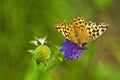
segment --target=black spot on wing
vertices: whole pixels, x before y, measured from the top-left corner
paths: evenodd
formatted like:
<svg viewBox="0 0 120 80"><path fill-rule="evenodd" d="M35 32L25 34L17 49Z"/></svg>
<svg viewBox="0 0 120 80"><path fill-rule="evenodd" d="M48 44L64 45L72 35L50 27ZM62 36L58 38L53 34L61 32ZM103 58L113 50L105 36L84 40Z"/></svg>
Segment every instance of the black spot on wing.
<svg viewBox="0 0 120 80"><path fill-rule="evenodd" d="M92 34L90 31L89 34Z"/></svg>
<svg viewBox="0 0 120 80"><path fill-rule="evenodd" d="M78 23L81 24L81 21Z"/></svg>
<svg viewBox="0 0 120 80"><path fill-rule="evenodd" d="M97 30L93 29L92 32L95 33L96 31Z"/></svg>
<svg viewBox="0 0 120 80"><path fill-rule="evenodd" d="M87 29L90 30L89 26Z"/></svg>
<svg viewBox="0 0 120 80"><path fill-rule="evenodd" d="M98 36L99 36L99 33L95 34Z"/></svg>
<svg viewBox="0 0 120 80"><path fill-rule="evenodd" d="M106 30L103 29L100 31L104 32Z"/></svg>

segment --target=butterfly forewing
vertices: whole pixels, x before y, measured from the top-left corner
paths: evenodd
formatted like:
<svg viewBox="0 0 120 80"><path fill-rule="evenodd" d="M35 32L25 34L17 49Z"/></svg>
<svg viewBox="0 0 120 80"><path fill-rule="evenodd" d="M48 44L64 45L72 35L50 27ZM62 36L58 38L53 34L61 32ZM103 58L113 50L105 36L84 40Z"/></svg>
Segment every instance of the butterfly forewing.
<svg viewBox="0 0 120 80"><path fill-rule="evenodd" d="M74 29L68 26L67 23L63 22L56 24L55 27L61 34L69 40L70 40L75 43L77 43L76 38L74 35L75 33L74 34Z"/></svg>

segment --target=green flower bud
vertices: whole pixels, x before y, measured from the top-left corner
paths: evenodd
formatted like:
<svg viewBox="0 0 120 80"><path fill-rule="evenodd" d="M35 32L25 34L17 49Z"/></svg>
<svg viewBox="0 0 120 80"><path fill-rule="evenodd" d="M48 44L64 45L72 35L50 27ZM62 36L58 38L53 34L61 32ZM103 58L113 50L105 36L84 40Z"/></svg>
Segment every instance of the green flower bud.
<svg viewBox="0 0 120 80"><path fill-rule="evenodd" d="M44 62L48 61L51 56L51 51L49 47L45 45L39 45L35 50L35 56L37 65L39 65L42 61L44 64Z"/></svg>

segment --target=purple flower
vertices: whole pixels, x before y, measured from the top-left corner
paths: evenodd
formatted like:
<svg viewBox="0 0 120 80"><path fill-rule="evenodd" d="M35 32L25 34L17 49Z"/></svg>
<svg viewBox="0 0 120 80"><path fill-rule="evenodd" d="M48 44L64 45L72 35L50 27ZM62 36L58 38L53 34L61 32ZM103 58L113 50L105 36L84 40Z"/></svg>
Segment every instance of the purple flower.
<svg viewBox="0 0 120 80"><path fill-rule="evenodd" d="M87 49L84 45L80 48L78 45L69 40L65 40L67 41L62 44L62 49L61 47L60 52L65 52L64 55L64 57L66 60L75 59L75 60L82 57L82 51Z"/></svg>

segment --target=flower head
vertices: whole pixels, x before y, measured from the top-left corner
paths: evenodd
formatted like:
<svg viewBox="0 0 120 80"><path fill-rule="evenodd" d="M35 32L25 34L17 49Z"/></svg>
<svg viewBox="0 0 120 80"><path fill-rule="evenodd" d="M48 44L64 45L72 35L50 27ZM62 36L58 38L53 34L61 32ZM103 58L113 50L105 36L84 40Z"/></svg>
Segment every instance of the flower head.
<svg viewBox="0 0 120 80"><path fill-rule="evenodd" d="M61 49L60 48L60 52L66 52L64 54L64 58L67 60L73 59L77 59L82 57L82 51L87 49L84 45L80 48L78 45L69 40L66 40L66 42L64 42Z"/></svg>
<svg viewBox="0 0 120 80"><path fill-rule="evenodd" d="M37 65L38 65L42 62L46 62L50 59L51 55L51 50L48 46L48 45L45 44L46 40L46 37L42 38L39 38L35 37L36 40L33 40L29 42L33 44L37 47L34 49L28 50L31 54L32 52L33 58L35 58Z"/></svg>
<svg viewBox="0 0 120 80"><path fill-rule="evenodd" d="M39 62L44 62L48 60L49 60L49 59L51 55L51 51L49 47L45 45L40 45L35 49L35 53L36 63L39 64L41 63Z"/></svg>
<svg viewBox="0 0 120 80"><path fill-rule="evenodd" d="M59 52L58 54L58 50L60 49L58 46L54 45L50 45L46 42L48 42L46 39L46 37L42 38L38 38L36 37L34 38L36 39L29 42L35 45L35 48L28 50L28 52L30 52L32 56L35 63L39 66L40 70L51 70L49 69L54 68L52 67L60 63L61 61L62 63L63 56L64 55Z"/></svg>

